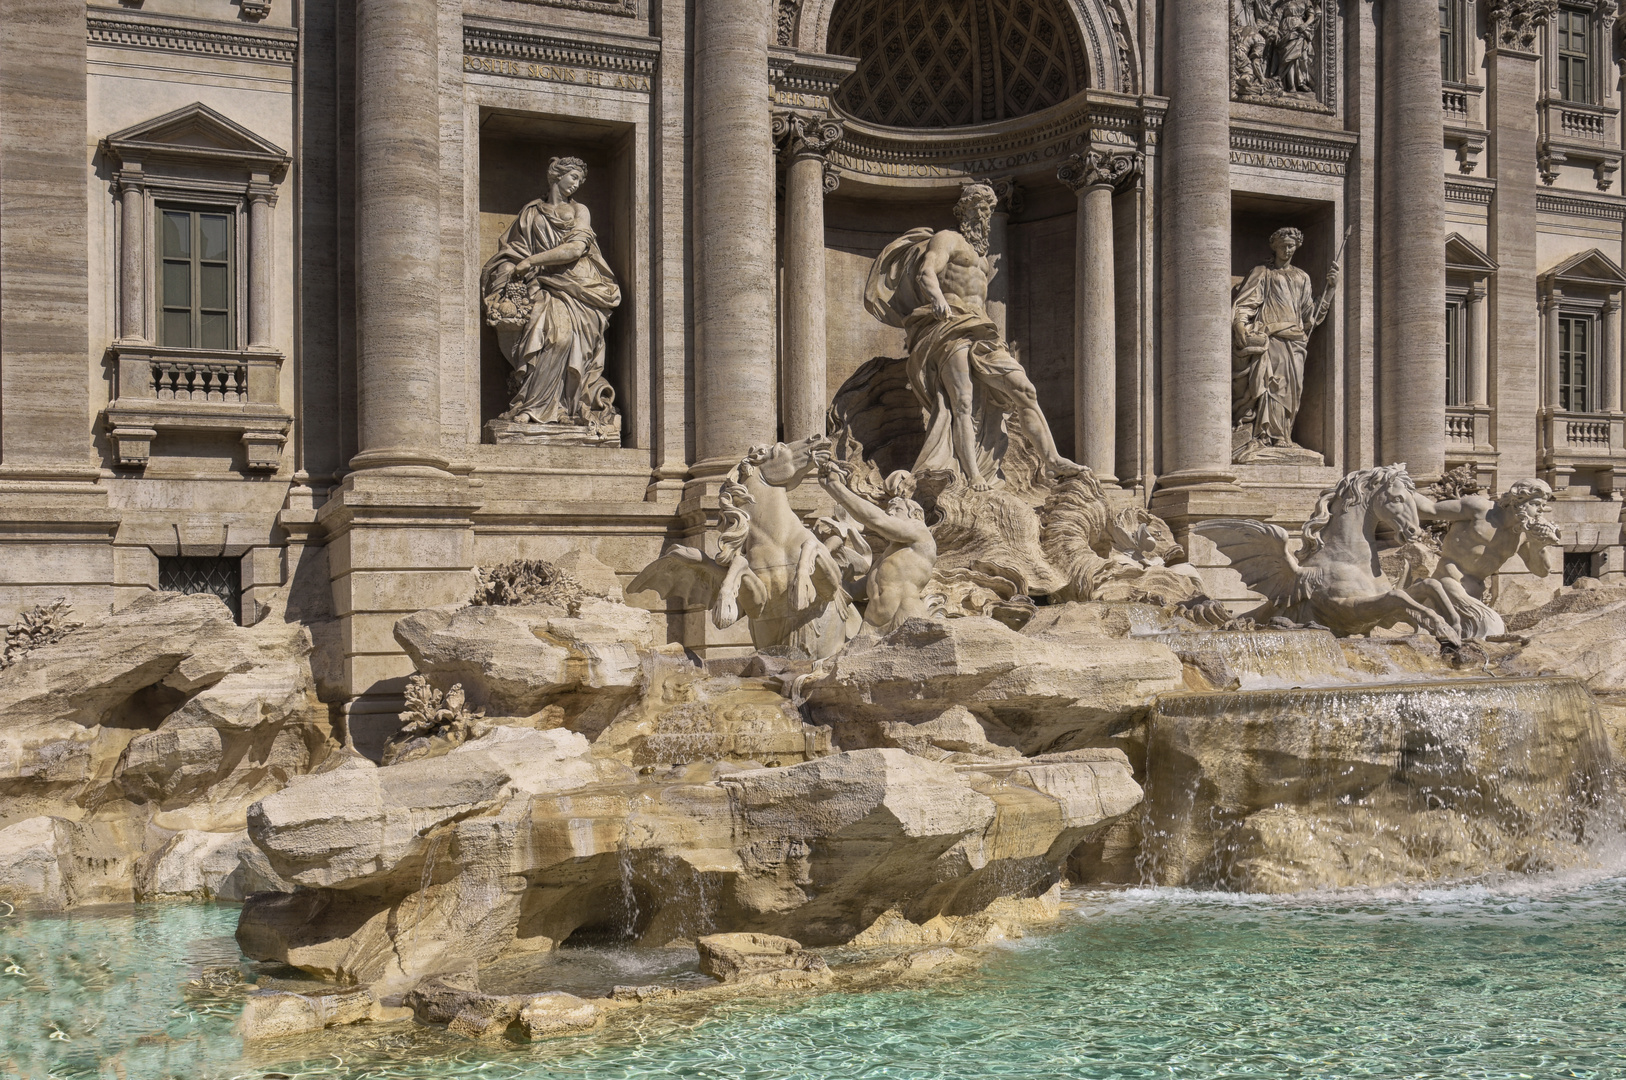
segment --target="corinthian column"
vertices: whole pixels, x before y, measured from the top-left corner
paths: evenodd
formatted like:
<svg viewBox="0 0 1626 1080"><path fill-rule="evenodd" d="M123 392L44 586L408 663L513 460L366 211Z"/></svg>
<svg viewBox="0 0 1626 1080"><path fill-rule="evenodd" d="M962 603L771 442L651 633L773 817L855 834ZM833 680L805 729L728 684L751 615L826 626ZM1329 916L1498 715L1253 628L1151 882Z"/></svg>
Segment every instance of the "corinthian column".
<svg viewBox="0 0 1626 1080"><path fill-rule="evenodd" d="M1075 457L1089 467L1103 483L1115 483L1117 359L1115 269L1112 196L1119 183L1139 169L1138 153L1091 153L1075 155L1058 169L1058 178L1076 193L1074 346L1075 350Z"/></svg>
<svg viewBox="0 0 1626 1080"><path fill-rule="evenodd" d="M357 0L357 320L361 451L351 464L354 470L407 464L445 468L439 453L439 156L437 3L433 0Z"/></svg>
<svg viewBox="0 0 1626 1080"><path fill-rule="evenodd" d="M770 129L768 54L770 7L766 0L707 0L695 6L694 69L698 89L694 115L696 241L694 301L696 336L696 476L716 475L733 466L751 445L773 440L777 426L774 368L774 260L773 219L775 174Z"/></svg>
<svg viewBox="0 0 1626 1080"><path fill-rule="evenodd" d="M844 128L840 121L781 112L773 117L772 132L786 166L783 251L784 283L781 383L783 437L791 442L825 431L827 368L824 197L835 190L840 178L826 165L825 154L841 137Z"/></svg>
<svg viewBox="0 0 1626 1080"><path fill-rule="evenodd" d="M1163 22L1169 109L1161 140L1163 272L1161 306L1165 314L1163 343L1161 488L1178 489L1231 484L1231 317L1230 66L1230 15L1226 0L1182 0L1178 17ZM1173 504L1172 492L1163 492L1155 505L1180 518L1187 509Z"/></svg>
<svg viewBox="0 0 1626 1080"><path fill-rule="evenodd" d="M1381 132L1382 193L1380 282L1382 319L1379 379L1381 391L1380 456L1382 463L1405 462L1419 479L1438 478L1444 467L1445 357L1445 278L1442 260L1446 235L1444 181L1441 154L1443 123L1438 42L1439 14L1436 0L1383 0L1382 93L1385 103Z"/></svg>

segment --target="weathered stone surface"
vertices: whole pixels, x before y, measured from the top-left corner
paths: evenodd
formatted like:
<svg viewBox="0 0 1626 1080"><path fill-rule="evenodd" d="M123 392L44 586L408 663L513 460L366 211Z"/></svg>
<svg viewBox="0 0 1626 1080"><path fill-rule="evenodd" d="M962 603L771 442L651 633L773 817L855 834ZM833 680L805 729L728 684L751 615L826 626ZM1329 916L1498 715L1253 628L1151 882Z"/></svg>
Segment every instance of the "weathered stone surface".
<svg viewBox="0 0 1626 1080"><path fill-rule="evenodd" d="M304 779L256 810L252 833L282 875L306 886L294 894L253 896L244 908L237 939L250 956L285 961L317 974L404 988L438 972L487 963L506 953L552 949L576 932L659 945L711 927L830 943L848 940L891 906L918 920L976 913L1001 896L1041 894L1059 879L1070 853L1132 806L1139 795L1123 754L1108 750L956 768L893 749L865 749L774 769L692 766L669 777L640 779L628 767L588 755L543 766L537 779L524 782L522 764L540 759L532 751L498 769L501 747L482 751L487 735L432 763L455 772L461 758L486 762L501 779L477 773L477 792L516 792L487 804L431 797L424 808L408 805L413 797L437 791L407 765ZM520 745L580 735L500 728ZM385 844L397 817L419 823L416 831L393 848ZM352 801L361 810L340 814L332 808Z"/></svg>
<svg viewBox="0 0 1626 1080"><path fill-rule="evenodd" d="M809 971L822 969L828 966L818 954L808 953L795 939L765 934L741 933L705 935L697 940L700 970L721 982L734 982L764 972L787 970Z"/></svg>
<svg viewBox="0 0 1626 1080"><path fill-rule="evenodd" d="M643 658L657 648L657 625L648 611L597 598L581 602L575 616L558 607L451 606L424 610L397 622L396 637L419 671L438 686L463 685L471 706L484 708L489 716L529 717L549 709L550 719L597 732L625 704L635 697L642 680Z"/></svg>
<svg viewBox="0 0 1626 1080"><path fill-rule="evenodd" d="M533 1040L585 1033L601 1027L604 1021L603 1011L599 1006L570 994L561 992L551 992L532 996L519 1013L518 1022L528 1038Z"/></svg>
<svg viewBox="0 0 1626 1080"><path fill-rule="evenodd" d="M1181 686L1180 661L1164 645L1116 639L1092 627L1081 630L1054 618L1018 633L987 617L944 620L915 620L867 647L860 644L837 657L826 676L811 683L805 691L815 719L832 725L838 745L846 747L877 745L879 724L933 719L955 704L967 708L982 721L991 741L1033 754L1066 739L1073 745L1099 744L1138 721L1154 694Z"/></svg>
<svg viewBox="0 0 1626 1080"><path fill-rule="evenodd" d="M184 869L166 849L178 833L226 834L242 830L248 805L317 765L335 747L326 707L317 700L310 664L311 639L302 626L272 618L253 628L238 627L215 597L156 593L33 652L0 674L0 825L51 817L54 850L64 872L62 892L37 879L45 891L32 900L18 875L12 883L14 902L47 906L130 901L154 884L139 875L190 875L188 882L160 882L153 894L217 895L239 868L226 856L210 859L210 869ZM247 873L253 885L267 884L266 876Z"/></svg>
<svg viewBox="0 0 1626 1080"><path fill-rule="evenodd" d="M293 887L273 871L264 853L249 840L245 830L217 833L187 830L176 834L136 865L135 896L141 900L188 898L240 901L253 893L290 891Z"/></svg>
<svg viewBox="0 0 1626 1080"><path fill-rule="evenodd" d="M15 905L26 905L51 910L68 907L68 894L64 883L59 851L58 819L46 816L37 816L16 823L0 830L0 899Z"/></svg>
<svg viewBox="0 0 1626 1080"><path fill-rule="evenodd" d="M316 1001L304 995L289 992L259 991L248 995L236 1029L246 1041L259 1041L322 1030L324 1023Z"/></svg>
<svg viewBox="0 0 1626 1080"><path fill-rule="evenodd" d="M1162 884L1274 892L1447 879L1485 872L1570 865L1588 858L1588 821L1606 792L1612 754L1592 698L1578 681L1568 679L1461 680L1420 684L1164 696L1149 721L1147 802L1143 819L1145 868Z"/></svg>

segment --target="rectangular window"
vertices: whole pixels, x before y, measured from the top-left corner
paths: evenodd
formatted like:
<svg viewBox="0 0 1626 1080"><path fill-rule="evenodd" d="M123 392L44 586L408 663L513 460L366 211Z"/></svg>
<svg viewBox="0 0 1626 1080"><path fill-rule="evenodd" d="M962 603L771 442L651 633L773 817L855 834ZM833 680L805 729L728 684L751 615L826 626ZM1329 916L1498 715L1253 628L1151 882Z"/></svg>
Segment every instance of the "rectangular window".
<svg viewBox="0 0 1626 1080"><path fill-rule="evenodd" d="M1563 584L1568 587L1576 584L1582 577L1593 577L1593 553L1587 552L1565 552L1563 566Z"/></svg>
<svg viewBox="0 0 1626 1080"><path fill-rule="evenodd" d="M216 211L161 207L159 213L160 244L159 289L161 307L159 343L164 346L207 349L230 349L234 347L233 215Z"/></svg>
<svg viewBox="0 0 1626 1080"><path fill-rule="evenodd" d="M159 589L163 591L196 594L214 595L224 603L236 621L241 622L241 558L180 556L159 558Z"/></svg>
<svg viewBox="0 0 1626 1080"><path fill-rule="evenodd" d="M1462 365L1463 359L1463 322L1465 305L1459 302L1449 302L1446 307L1445 324L1446 366L1446 405L1453 406L1464 404L1465 388Z"/></svg>
<svg viewBox="0 0 1626 1080"><path fill-rule="evenodd" d="M1462 76L1459 58L1459 0L1440 0L1439 7L1441 28L1440 39L1442 80L1449 82L1461 81Z"/></svg>
<svg viewBox="0 0 1626 1080"><path fill-rule="evenodd" d="M1563 314L1559 318L1559 407L1570 412L1588 413L1591 402L1591 377L1595 347L1594 320L1592 316Z"/></svg>
<svg viewBox="0 0 1626 1080"><path fill-rule="evenodd" d="M1591 97L1590 12L1576 8L1561 7L1557 14L1556 28L1559 93L1562 100L1579 103L1590 103Z"/></svg>

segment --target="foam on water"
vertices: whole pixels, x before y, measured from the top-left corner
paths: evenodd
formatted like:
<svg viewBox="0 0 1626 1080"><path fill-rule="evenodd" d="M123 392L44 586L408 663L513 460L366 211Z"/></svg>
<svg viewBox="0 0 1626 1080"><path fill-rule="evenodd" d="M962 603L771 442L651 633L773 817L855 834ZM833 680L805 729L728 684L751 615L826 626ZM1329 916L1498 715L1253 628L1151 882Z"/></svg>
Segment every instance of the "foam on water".
<svg viewBox="0 0 1626 1080"><path fill-rule="evenodd" d="M1405 1078L1620 1077L1626 1069L1626 860L1607 868L1449 887L1345 890L1286 897L1147 888L1074 893L1076 908L1054 930L991 950L979 974L918 989L731 1003L706 1012L633 1012L595 1036L535 1044L471 1043L416 1025L362 1026L247 1050L231 1035L235 998L185 984L207 968L228 962L256 975L231 944L232 907L205 905L145 906L53 917L0 919L0 952L27 974L0 976L0 1075L147 1080L266 1077L427 1080L503 1076L546 1078L739 1077L779 1080L833 1077L1213 1078L1230 1077ZM661 954L596 955L594 965L672 976L672 949Z"/></svg>

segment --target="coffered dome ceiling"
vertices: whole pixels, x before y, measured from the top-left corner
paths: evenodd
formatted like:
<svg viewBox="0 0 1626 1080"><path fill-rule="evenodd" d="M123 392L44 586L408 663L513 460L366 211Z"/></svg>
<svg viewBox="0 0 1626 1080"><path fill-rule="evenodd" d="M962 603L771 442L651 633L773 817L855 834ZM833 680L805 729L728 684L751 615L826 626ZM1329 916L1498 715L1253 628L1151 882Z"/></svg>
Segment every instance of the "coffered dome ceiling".
<svg viewBox="0 0 1626 1080"><path fill-rule="evenodd" d="M1057 0L840 0L832 14L827 49L832 53L860 58L859 68L842 87L837 99L842 109L855 118L893 127L940 128L989 123L1025 115L1053 106L1083 90L1089 82L1076 22Z"/></svg>

